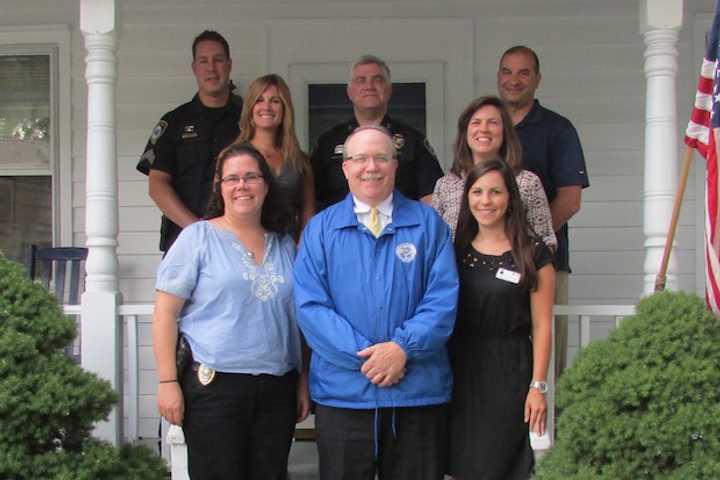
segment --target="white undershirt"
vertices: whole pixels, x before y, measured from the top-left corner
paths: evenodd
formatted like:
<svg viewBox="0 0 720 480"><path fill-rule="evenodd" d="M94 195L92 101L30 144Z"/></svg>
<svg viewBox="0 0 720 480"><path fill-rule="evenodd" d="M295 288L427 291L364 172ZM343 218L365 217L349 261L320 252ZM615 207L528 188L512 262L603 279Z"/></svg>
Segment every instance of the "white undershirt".
<svg viewBox="0 0 720 480"><path fill-rule="evenodd" d="M392 222L392 216L393 206L392 202L393 198L392 192L388 197L379 203L376 207L378 211L378 218L380 225L380 232L382 232L387 225ZM353 195L354 206L354 210L360 223L369 228L371 207L363 202Z"/></svg>

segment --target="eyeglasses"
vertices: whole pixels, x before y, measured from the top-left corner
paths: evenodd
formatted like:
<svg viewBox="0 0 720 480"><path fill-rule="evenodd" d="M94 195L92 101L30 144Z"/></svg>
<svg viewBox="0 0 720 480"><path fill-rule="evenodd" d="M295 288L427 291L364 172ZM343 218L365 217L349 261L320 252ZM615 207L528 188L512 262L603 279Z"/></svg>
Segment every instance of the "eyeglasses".
<svg viewBox="0 0 720 480"><path fill-rule="evenodd" d="M381 154L375 155L370 155L361 154L357 155L351 156L345 158L346 161L350 161L354 163L359 165L363 165L367 163L371 158L375 163L382 164L386 164L393 160L394 157Z"/></svg>
<svg viewBox="0 0 720 480"><path fill-rule="evenodd" d="M242 180L245 185L256 185L260 183L263 179L263 175L258 173L249 173L243 176L233 175L229 175L221 179L221 182L225 185L231 188L237 186Z"/></svg>

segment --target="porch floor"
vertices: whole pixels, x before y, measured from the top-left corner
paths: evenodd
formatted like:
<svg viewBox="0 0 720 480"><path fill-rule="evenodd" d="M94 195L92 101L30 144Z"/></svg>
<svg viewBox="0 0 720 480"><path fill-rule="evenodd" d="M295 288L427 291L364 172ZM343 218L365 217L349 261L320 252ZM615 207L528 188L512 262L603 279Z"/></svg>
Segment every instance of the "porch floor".
<svg viewBox="0 0 720 480"><path fill-rule="evenodd" d="M318 458L317 447L315 441L310 441L305 440L301 441L293 441L288 460L288 471L290 480L315 480L319 479L318 470Z"/></svg>
<svg viewBox="0 0 720 480"><path fill-rule="evenodd" d="M318 467L318 460L317 447L315 441L309 440L293 441L288 460L288 468L289 480L319 480ZM535 452L536 456L536 461L538 461L544 452ZM445 479L448 480L452 477L446 476Z"/></svg>

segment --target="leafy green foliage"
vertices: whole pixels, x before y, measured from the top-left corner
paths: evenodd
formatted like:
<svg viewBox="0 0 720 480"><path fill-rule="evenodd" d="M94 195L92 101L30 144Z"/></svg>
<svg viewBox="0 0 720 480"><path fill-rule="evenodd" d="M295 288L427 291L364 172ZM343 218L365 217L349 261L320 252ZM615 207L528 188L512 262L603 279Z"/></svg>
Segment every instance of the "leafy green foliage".
<svg viewBox="0 0 720 480"><path fill-rule="evenodd" d="M636 315L628 318L604 341L594 342L582 351L572 367L562 375L557 389L558 415L558 442L539 465L536 479L681 479L720 478L720 321L707 311L701 299L687 294L664 292L644 299L638 305Z"/></svg>
<svg viewBox="0 0 720 480"><path fill-rule="evenodd" d="M54 480L141 479L165 479L166 469L162 460L145 448L127 446L117 449L105 442L90 438L90 433L95 422L106 418L117 398L109 383L82 369L63 354L62 350L75 336L75 325L72 319L64 316L55 298L41 286L28 280L21 267L0 255L0 478L19 480L50 479Z"/></svg>

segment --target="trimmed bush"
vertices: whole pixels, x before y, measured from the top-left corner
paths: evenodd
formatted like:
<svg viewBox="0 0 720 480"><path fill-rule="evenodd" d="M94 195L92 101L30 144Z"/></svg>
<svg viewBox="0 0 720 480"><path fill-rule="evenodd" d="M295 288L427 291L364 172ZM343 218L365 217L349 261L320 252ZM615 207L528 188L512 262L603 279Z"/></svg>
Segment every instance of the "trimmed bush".
<svg viewBox="0 0 720 480"><path fill-rule="evenodd" d="M118 450L108 443L90 438L93 423L106 418L118 398L109 383L82 369L63 354L62 349L71 342L75 334L75 322L63 314L57 301L44 287L28 280L21 266L0 255L0 478L20 480L52 479L56 480L137 479L163 479L167 472L163 461L146 448L125 446Z"/></svg>
<svg viewBox="0 0 720 480"><path fill-rule="evenodd" d="M700 298L686 294L663 292L644 299L638 304L636 316L626 318L607 340L594 342L582 351L572 367L565 371L558 384L557 397L559 411L557 444L539 464L536 479L720 479L720 322L708 311Z"/></svg>

